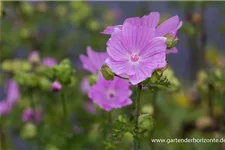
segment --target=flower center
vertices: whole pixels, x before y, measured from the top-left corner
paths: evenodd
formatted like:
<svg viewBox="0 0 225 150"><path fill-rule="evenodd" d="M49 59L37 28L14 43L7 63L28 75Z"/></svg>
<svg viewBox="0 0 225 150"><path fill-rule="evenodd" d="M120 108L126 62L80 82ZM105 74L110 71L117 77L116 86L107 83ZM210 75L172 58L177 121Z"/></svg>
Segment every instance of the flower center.
<svg viewBox="0 0 225 150"><path fill-rule="evenodd" d="M133 62L137 62L139 59L139 55L136 53L132 53L130 56L130 60Z"/></svg>
<svg viewBox="0 0 225 150"><path fill-rule="evenodd" d="M107 92L107 96L109 99L113 99L116 95L115 91L113 90L108 90Z"/></svg>

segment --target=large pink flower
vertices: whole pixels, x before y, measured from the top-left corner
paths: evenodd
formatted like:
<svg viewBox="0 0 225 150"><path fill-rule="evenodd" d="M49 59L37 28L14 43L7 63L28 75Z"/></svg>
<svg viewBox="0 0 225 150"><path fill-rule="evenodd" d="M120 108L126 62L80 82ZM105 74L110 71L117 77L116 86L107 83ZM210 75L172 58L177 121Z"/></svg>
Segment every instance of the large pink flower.
<svg viewBox="0 0 225 150"><path fill-rule="evenodd" d="M80 55L80 59L82 63L84 69L92 73L95 73L99 71L101 67L105 62L105 61L108 56L109 55L105 52L96 52L91 49L91 47L87 47L87 56L83 55Z"/></svg>
<svg viewBox="0 0 225 150"><path fill-rule="evenodd" d="M129 77L131 84L135 85L141 82L152 75L152 73L154 70L162 68L166 66L166 42L165 44L166 38L164 37L155 37L155 29L147 26L135 26L128 23L125 23L120 31L119 29L113 33L107 44L107 51L110 57L106 61L107 65L111 68L113 72L119 75L126 75Z"/></svg>
<svg viewBox="0 0 225 150"><path fill-rule="evenodd" d="M106 34L111 34L122 28L125 23L128 23L135 26L146 26L150 28L156 28L156 31L155 36L158 37L164 36L168 34L169 34L175 39L177 36L178 31L182 25L182 21L180 21L178 16L174 16L170 18L158 26L160 18L160 14L157 12L151 12L150 14L141 18L137 17L129 18L124 21L123 25L109 26L101 33ZM168 51L167 53L175 53L178 51L175 46L174 48Z"/></svg>
<svg viewBox="0 0 225 150"><path fill-rule="evenodd" d="M132 92L129 88L130 84L125 80L115 77L114 80L111 81L105 80L101 73L99 73L99 78L96 84L94 85L93 85L88 94L89 98L93 100L93 102L97 104L100 107L107 111L109 111L113 109L114 108L120 108L124 106L130 105L132 102L130 98L129 97L131 96Z"/></svg>

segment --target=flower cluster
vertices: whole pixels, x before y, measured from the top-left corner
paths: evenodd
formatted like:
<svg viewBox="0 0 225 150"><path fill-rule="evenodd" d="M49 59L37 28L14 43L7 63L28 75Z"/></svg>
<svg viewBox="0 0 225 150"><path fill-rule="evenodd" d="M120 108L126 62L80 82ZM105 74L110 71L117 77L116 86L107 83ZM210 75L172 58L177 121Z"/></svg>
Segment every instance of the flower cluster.
<svg viewBox="0 0 225 150"><path fill-rule="evenodd" d="M98 81L89 89L88 94L89 98L90 98L101 107L108 111L113 108L117 108L131 104L133 102L128 98L132 95L129 89L129 83L123 79L128 79L132 85L136 85L144 81L152 76L153 72L159 69L165 68L167 64L166 59L166 54L171 53L175 53L179 50L175 47L178 39L177 36L178 31L182 25L182 21L180 21L178 16L172 17L159 25L160 15L158 12L151 12L150 14L141 18L135 17L126 19L122 25L109 26L101 33L111 35L111 36L107 43L107 53L99 53L92 51L90 47L87 48L87 56L81 55L80 59L83 64L83 68L94 74L98 73ZM98 70L102 66L101 74ZM96 79L96 75L91 78L92 79ZM85 89L83 84L83 89Z"/></svg>
<svg viewBox="0 0 225 150"><path fill-rule="evenodd" d="M87 49L87 56L82 55L81 54L80 59L83 65L83 68L92 73L96 73L98 74L97 76L98 78L96 83L90 87L88 86L91 86L87 84L87 79L84 79L82 86L83 91L88 93L89 98L100 107L108 111L112 110L114 108L118 108L131 104L132 102L129 98L132 92L129 88L130 84L126 81L117 77L113 78L115 79L109 81L105 80L100 71L101 67L105 62L105 61L108 57L108 54L105 52L97 52L93 51L89 46Z"/></svg>

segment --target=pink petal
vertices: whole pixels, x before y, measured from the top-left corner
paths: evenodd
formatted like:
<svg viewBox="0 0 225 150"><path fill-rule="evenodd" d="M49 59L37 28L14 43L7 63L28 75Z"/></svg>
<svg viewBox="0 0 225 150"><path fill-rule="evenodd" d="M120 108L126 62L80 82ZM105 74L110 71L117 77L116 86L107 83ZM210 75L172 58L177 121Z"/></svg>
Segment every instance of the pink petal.
<svg viewBox="0 0 225 150"><path fill-rule="evenodd" d="M151 64L150 65L146 65L142 64L142 66L141 64L139 68L136 73L137 74L131 75L130 74L129 79L132 85L136 85L141 82L148 78L149 77L151 77L153 71L155 66L150 66Z"/></svg>
<svg viewBox="0 0 225 150"><path fill-rule="evenodd" d="M166 54L175 53L179 52L177 51L179 50L175 47L171 49L166 51Z"/></svg>
<svg viewBox="0 0 225 150"><path fill-rule="evenodd" d="M158 26L156 30L156 35L159 36L163 36L173 31L177 30L178 27L182 25L182 23L180 23L179 18L178 16L174 16L170 18Z"/></svg>
<svg viewBox="0 0 225 150"><path fill-rule="evenodd" d="M164 37L157 37L153 39L152 40L149 45L148 44L144 51L141 52L140 55L143 59L145 59L152 56L153 55L162 51L166 51L167 46L166 45L166 38Z"/></svg>
<svg viewBox="0 0 225 150"><path fill-rule="evenodd" d="M102 32L100 33L105 34L111 34L117 29L122 29L122 25L117 25L115 26L109 26Z"/></svg>
<svg viewBox="0 0 225 150"><path fill-rule="evenodd" d="M136 72L136 67L132 64L128 61L130 60L120 61L116 61L112 59L108 58L106 61L106 63L112 70L114 72L119 75L124 74L132 75L133 74Z"/></svg>

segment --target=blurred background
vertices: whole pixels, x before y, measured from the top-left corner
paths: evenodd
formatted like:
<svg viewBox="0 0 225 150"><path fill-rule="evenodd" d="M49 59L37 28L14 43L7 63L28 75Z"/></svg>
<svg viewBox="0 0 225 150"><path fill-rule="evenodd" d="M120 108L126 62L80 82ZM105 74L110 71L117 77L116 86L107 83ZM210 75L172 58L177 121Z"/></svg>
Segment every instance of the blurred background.
<svg viewBox="0 0 225 150"><path fill-rule="evenodd" d="M214 95L218 109L213 110L216 116L213 124L203 132L197 131L189 134L195 123L201 119L199 124L207 122L207 107L209 90L198 90L197 85L202 86L206 82L200 82L206 73L199 71L214 68L224 68L225 64L225 2L159 2L155 1L149 2L142 2L138 1L128 2L122 2L118 1L112 2L95 1L85 2L80 1L56 2L33 1L4 2L0 1L1 16L0 27L0 62L1 66L0 73L1 84L0 93L0 101L6 96L5 87L5 81L14 76L14 71L20 69L19 65L12 70L8 69L14 60L19 60L28 61L30 54L34 51L39 52L41 58L49 57L54 58L59 62L65 58L69 58L77 76L74 87L69 89L71 101L70 112L71 124L75 124L74 129L76 133L71 139L60 139L65 133L59 133L61 126L53 127L57 118L53 113L59 106L52 106L54 102L58 97L57 95L52 96L47 89L37 89L36 96L40 100L39 105L43 107L45 116L43 120L51 120L44 123L37 130L40 138L33 138L27 140L26 136L21 136L21 132L25 125L21 119L22 110L28 106L29 97L25 95L31 91L26 89L26 86L20 85L21 91L20 103L7 117L7 133L11 150L31 150L35 149L39 150L76 149L87 150L100 149L129 149L129 133L122 143L104 142L104 136L96 134L101 130L106 130L99 123L106 124L102 118L108 116L101 110L97 110L97 115L86 111L87 96L80 91L80 80L88 74L83 71L79 58L79 54L86 54L86 47L90 46L97 51L106 51L106 43L110 36L99 33L110 25L122 24L125 18L146 15L153 11L158 11L161 15L161 22L175 15L179 16L183 23L178 36L179 40L177 47L179 51L177 54L170 54L167 58L169 64L180 83L182 90L173 94L164 92L158 95L161 122L158 123L162 131L154 133L155 137L162 138L171 137L194 137L214 137L218 135L219 127L215 126L221 119L223 103L219 99L225 100L224 95ZM162 145L158 144L155 148L162 149L200 149L225 149L220 144L184 145L186 144L174 145ZM146 92L143 97L143 103L147 103L149 98L153 95ZM144 139L143 149L148 149L148 140ZM51 107L52 114L45 110L49 107ZM132 106L120 111L132 110ZM171 101L164 102L165 99L171 99ZM71 147L65 147L65 143L67 143ZM166 119L162 116L167 112ZM166 127L167 121L171 122ZM223 89L225 84L221 84ZM70 140L74 141L69 144Z"/></svg>

